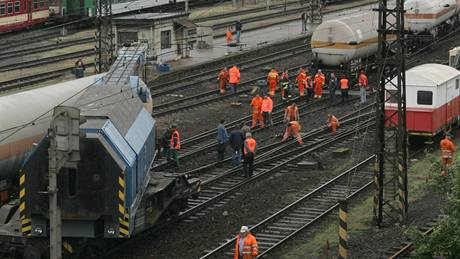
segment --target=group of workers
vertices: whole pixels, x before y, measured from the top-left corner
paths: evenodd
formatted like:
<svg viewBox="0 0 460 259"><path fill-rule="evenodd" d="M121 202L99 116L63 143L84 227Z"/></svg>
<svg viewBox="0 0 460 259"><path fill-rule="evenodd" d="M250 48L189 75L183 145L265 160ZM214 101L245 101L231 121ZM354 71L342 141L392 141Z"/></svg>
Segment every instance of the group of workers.
<svg viewBox="0 0 460 259"><path fill-rule="evenodd" d="M323 89L326 84L326 77L320 68L312 78L304 68L301 67L295 78L298 89L299 96L305 96L308 98L321 99L323 95ZM269 98L274 98L276 92L278 88L281 90L281 94L282 100L287 100L293 96L292 85L290 79L291 79L287 70L283 71L280 76L278 71L273 68L268 72L267 79L267 90ZM329 85L328 83L330 101L335 102L336 89L341 89L342 104L344 104L349 100L349 96L348 92L350 88L350 80L345 76L341 76L340 81L333 72L329 77ZM236 87L240 81L240 71L237 65L235 65L228 70L224 67L219 73L217 78L219 85L220 93L224 94L227 88L227 84L231 85L235 93L236 91ZM358 79L358 84L360 91L361 104L363 104L367 102L366 92L368 88L368 80L367 76L363 70L361 70Z"/></svg>

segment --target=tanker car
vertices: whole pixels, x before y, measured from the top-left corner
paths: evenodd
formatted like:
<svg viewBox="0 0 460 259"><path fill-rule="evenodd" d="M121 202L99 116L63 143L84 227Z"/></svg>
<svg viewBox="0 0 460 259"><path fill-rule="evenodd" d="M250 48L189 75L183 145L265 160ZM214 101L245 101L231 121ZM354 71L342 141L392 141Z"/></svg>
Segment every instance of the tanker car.
<svg viewBox="0 0 460 259"><path fill-rule="evenodd" d="M87 258L93 256L94 246L99 245L102 250L108 240L128 239L157 224L165 216L172 216L185 208L189 196L197 194L199 187L199 179L188 175L165 172L155 172L150 169L155 156L156 123L151 114L151 97L147 87L139 78L147 47L143 43L121 49L117 59L109 72L102 77L98 76L82 81L76 80L75 85L86 83L80 90L67 93L71 95L66 104L80 109L80 116L86 119L80 126L80 160L75 168L63 168L59 171L58 182L58 203L61 209L63 244L63 251L68 255ZM39 258L48 254L49 224L49 208L47 191L48 183L48 149L50 145L48 137L42 130L49 127L49 119L41 121L41 126L33 131L35 124L25 123L23 137L32 135L35 146L23 149L29 152L22 164L20 172L18 197L13 196L0 210L0 251L5 255L23 253L25 258ZM54 107L56 102L46 105ZM10 136L20 136L13 132Z"/></svg>
<svg viewBox="0 0 460 259"><path fill-rule="evenodd" d="M325 69L330 68L343 70L347 73L356 72L361 66L370 63L368 61L374 57L378 48L378 12L367 11L363 13L353 14L335 19L325 21L316 28L313 32L311 40L311 46L314 57L314 62L315 66ZM460 17L460 0L408 0L403 4L406 11L405 15L405 27L408 32L407 39L410 46L416 47L429 44L435 39L451 29L458 26L458 22Z"/></svg>

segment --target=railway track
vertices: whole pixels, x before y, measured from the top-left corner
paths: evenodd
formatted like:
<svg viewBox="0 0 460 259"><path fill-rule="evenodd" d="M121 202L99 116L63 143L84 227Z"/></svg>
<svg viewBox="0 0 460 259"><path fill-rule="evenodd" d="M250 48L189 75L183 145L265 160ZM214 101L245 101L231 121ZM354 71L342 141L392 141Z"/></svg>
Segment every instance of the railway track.
<svg viewBox="0 0 460 259"><path fill-rule="evenodd" d="M311 131L303 135L304 145L298 145L295 140L291 140L283 144L276 143L266 148L266 152L260 154L255 157L254 164L255 169L254 176L250 178L246 178L240 174L241 170L241 166L234 167L229 170L221 169L212 170L208 172L200 171L200 177L202 180L202 189L199 196L195 199L189 199L187 209L179 214L179 218L191 221L198 219L200 215L205 215L204 209L212 209L215 204L221 205L226 202L224 199L232 199L241 188L276 172L284 166L288 164L303 160L307 156L324 148L329 148L336 143L345 140L357 132L362 130L366 130L373 125L373 112L360 114L363 110L360 110L348 115L348 119L342 118L343 127L340 134L332 134L325 126ZM196 170L187 173L196 173Z"/></svg>
<svg viewBox="0 0 460 259"><path fill-rule="evenodd" d="M367 132L374 124L374 111L364 112L370 108L369 106L350 113L341 118L341 127L340 132L333 134L325 127L318 128L302 135L304 145L300 145L293 139L282 144L276 143L269 147L266 147L266 152L260 154L255 157L254 166L255 168L253 177L246 178L238 173L242 170L240 165L229 170L218 168L212 171L204 173L202 169L200 175L202 182L202 189L198 198L189 198L187 209L181 212L178 217L169 221L170 225L179 220L183 220L186 222L193 222L201 217L207 215L214 207L219 207L242 194L239 191L244 187L255 183L283 169L307 158L314 153L329 150L340 145L349 145L349 143L357 133ZM145 233L125 242L116 249L103 256L103 258L110 258L120 247L124 248L148 235L148 231ZM195 169L184 174L196 173ZM165 224L162 227L169 225Z"/></svg>
<svg viewBox="0 0 460 259"><path fill-rule="evenodd" d="M36 46L28 48L23 48L15 50L7 51L1 51L0 54L3 58L19 58L23 56L24 55L32 54L36 54L37 52L46 51L50 51L76 45L94 42L94 37L90 37L86 38L83 38L71 40L67 40L60 43L59 44L55 43L45 44L47 45Z"/></svg>
<svg viewBox="0 0 460 259"><path fill-rule="evenodd" d="M410 258L411 252L413 251L414 247L414 246L413 242L409 241L404 241L406 242L402 242L399 246L394 247L389 251L387 252L387 256L383 257L385 258L392 259L397 259ZM431 235L434 229L434 228L439 222L441 220L445 217L445 215L441 215L436 218L428 223L424 226L420 228L420 232L421 231L423 236L427 236Z"/></svg>
<svg viewBox="0 0 460 259"><path fill-rule="evenodd" d="M10 80L0 82L0 92L5 91L24 88L33 85L43 82L61 77L64 75L69 74L74 70L74 66L70 66L65 68L45 73L41 73ZM86 67L94 66L94 63L88 63L84 65L88 66Z"/></svg>
<svg viewBox="0 0 460 259"><path fill-rule="evenodd" d="M18 69L22 69L49 64L65 60L71 59L75 59L94 55L94 49L86 49L88 50L84 50L65 54L49 57L35 60L25 61L14 63L12 64L0 65L0 72L5 72Z"/></svg>
<svg viewBox="0 0 460 259"><path fill-rule="evenodd" d="M242 82L238 85L238 93L229 93L221 95L219 89L204 92L186 97L181 99L175 100L168 102L155 105L153 115L155 117L160 117L172 113L186 110L200 106L208 104L213 102L222 101L229 98L238 96L242 94L247 94L253 90L251 86L256 85L258 81L266 79L266 76L263 76ZM302 64L304 65L294 67L287 70L291 73L295 72L302 67L304 67L308 64ZM272 59L271 61L267 61L267 63L274 61ZM199 83L195 83L194 85L199 85ZM289 77L292 79L293 76Z"/></svg>
<svg viewBox="0 0 460 259"><path fill-rule="evenodd" d="M250 228L251 232L255 234L257 238L259 250L259 257L263 257L269 254L272 250L276 248L293 237L301 231L311 226L327 215L338 207L338 201L346 198L350 199L362 192L373 183L373 171L372 166L376 155L371 155L359 163L346 170L330 180L320 185L312 191L303 196L279 211ZM202 258L225 258L233 254L234 244L236 237L226 241L218 247L206 253Z"/></svg>

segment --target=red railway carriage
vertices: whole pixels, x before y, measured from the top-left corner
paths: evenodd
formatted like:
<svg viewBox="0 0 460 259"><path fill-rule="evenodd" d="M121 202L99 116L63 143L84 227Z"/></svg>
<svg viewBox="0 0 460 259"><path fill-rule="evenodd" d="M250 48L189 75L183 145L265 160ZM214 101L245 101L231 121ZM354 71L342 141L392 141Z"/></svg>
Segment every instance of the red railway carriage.
<svg viewBox="0 0 460 259"><path fill-rule="evenodd" d="M48 0L0 0L0 32L4 32L21 29L25 28L32 25L45 22L49 16L48 4Z"/></svg>
<svg viewBox="0 0 460 259"><path fill-rule="evenodd" d="M446 128L459 120L460 116L460 71L448 66L437 64L425 64L410 69L406 71L406 119L408 134L419 136L435 136ZM397 108L397 104L389 100L385 106L385 111L387 115L394 113ZM398 120L394 117L395 122Z"/></svg>

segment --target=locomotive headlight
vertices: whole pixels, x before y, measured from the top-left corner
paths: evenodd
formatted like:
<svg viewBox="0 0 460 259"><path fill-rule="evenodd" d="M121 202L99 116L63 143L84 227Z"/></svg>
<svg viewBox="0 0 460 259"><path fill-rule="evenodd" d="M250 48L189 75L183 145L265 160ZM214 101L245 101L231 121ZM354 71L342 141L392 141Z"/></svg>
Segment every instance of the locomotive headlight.
<svg viewBox="0 0 460 259"><path fill-rule="evenodd" d="M115 234L115 230L113 228L109 228L108 227L107 232L109 235L114 235Z"/></svg>
<svg viewBox="0 0 460 259"><path fill-rule="evenodd" d="M35 227L34 229L34 233L40 235L43 233L43 229L40 227Z"/></svg>

